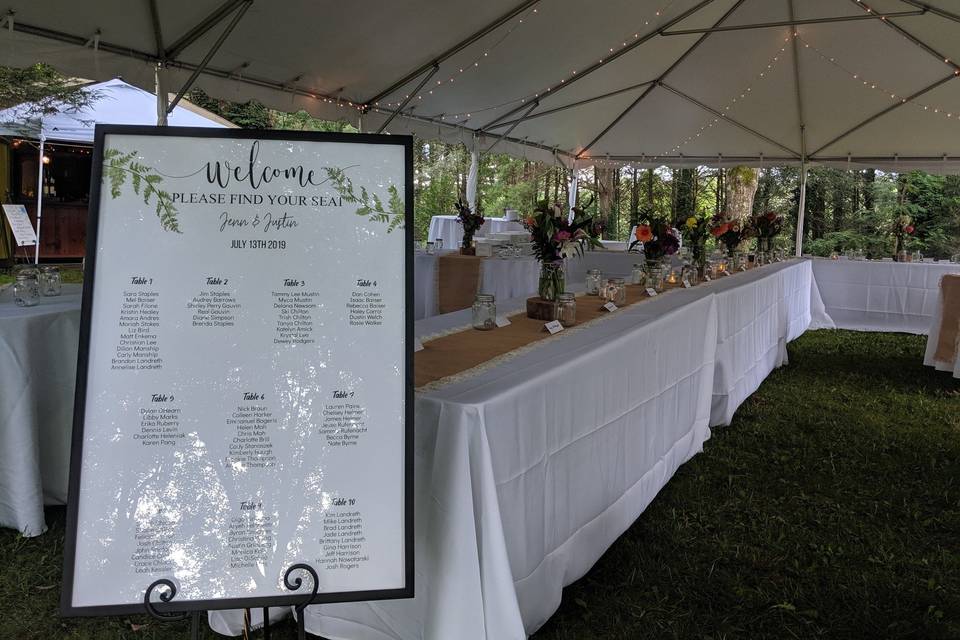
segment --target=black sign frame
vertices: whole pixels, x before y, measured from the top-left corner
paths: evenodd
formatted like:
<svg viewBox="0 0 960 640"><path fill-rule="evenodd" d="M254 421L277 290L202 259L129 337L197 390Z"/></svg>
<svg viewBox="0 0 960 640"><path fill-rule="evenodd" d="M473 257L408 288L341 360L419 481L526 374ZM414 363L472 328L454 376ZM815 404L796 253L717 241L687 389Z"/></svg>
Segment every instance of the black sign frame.
<svg viewBox="0 0 960 640"><path fill-rule="evenodd" d="M149 612L143 603L77 607L73 605L79 499L83 457L84 424L96 267L102 184L103 153L106 136L114 134L237 140L260 140L302 142L326 142L368 145L391 145L404 147L405 218L404 231L405 334L404 375L404 536L404 587L394 589L317 593L309 604L316 604L410 598L414 597L414 357L414 228L413 138L407 135L231 129L188 127L159 127L135 125L98 125L95 130L87 229L87 236L71 449L66 529L60 610L63 617L124 615ZM158 610L192 612L214 610L304 605L304 591L290 594L264 597L194 600L177 600L158 606ZM151 584L146 581L142 586L145 593Z"/></svg>

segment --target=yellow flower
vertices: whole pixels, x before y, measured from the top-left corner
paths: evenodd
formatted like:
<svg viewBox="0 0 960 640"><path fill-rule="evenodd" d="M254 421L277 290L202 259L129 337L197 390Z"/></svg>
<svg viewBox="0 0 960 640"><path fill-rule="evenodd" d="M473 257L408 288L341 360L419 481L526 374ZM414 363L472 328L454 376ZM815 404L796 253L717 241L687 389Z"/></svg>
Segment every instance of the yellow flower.
<svg viewBox="0 0 960 640"><path fill-rule="evenodd" d="M697 225L698 221L695 217L691 216L686 221L686 225L688 229L695 229Z"/></svg>

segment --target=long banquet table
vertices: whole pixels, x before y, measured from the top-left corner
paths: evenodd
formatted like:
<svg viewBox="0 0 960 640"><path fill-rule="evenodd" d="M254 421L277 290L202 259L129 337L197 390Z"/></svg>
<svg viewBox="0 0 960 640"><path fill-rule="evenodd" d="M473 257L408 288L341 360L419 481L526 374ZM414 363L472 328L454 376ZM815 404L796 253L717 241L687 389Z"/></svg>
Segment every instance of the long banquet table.
<svg viewBox="0 0 960 640"><path fill-rule="evenodd" d="M66 504L71 425L80 318L80 285L64 285L64 294L58 297L41 298L36 306L24 308L15 306L10 289L0 292L0 526L18 529L24 536L37 536L46 530L43 509L44 504Z"/></svg>
<svg viewBox="0 0 960 640"><path fill-rule="evenodd" d="M722 424L771 369L784 361L784 344L804 331L811 318L811 262L793 261L764 267L689 289L677 289L543 340L490 364L420 389L416 401L415 479L417 596L412 600L323 605L307 608L305 621L310 632L332 639L524 638L546 622L560 603L562 588L582 576L650 503L680 465L701 450L713 424ZM429 338L470 324L468 310L417 322L416 332L429 351ZM239 634L241 617L237 612L211 612L210 623L217 632ZM501 311L521 310L522 298L497 305ZM578 304L598 304L597 299L579 297Z"/></svg>
<svg viewBox="0 0 960 640"><path fill-rule="evenodd" d="M813 328L835 328L862 331L882 331L927 334L938 296L940 278L947 273L960 273L960 264L943 262L901 263L889 261L869 261L813 259L813 273L829 319L823 323L815 323Z"/></svg>

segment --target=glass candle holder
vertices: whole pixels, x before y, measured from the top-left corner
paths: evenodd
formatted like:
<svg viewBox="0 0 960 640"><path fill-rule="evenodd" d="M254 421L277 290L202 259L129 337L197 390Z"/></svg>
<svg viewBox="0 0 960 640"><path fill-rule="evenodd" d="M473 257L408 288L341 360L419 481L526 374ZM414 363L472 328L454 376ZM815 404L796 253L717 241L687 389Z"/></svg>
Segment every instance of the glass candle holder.
<svg viewBox="0 0 960 640"><path fill-rule="evenodd" d="M573 326L576 322L576 302L574 294L569 292L565 292L558 295L557 303L557 320L565 327Z"/></svg>
<svg viewBox="0 0 960 640"><path fill-rule="evenodd" d="M431 255L435 253L435 243L432 241L427 241L425 245L425 248L426 254Z"/></svg>
<svg viewBox="0 0 960 640"><path fill-rule="evenodd" d="M443 249L443 241L440 237L434 241L435 243L435 251L439 254Z"/></svg>
<svg viewBox="0 0 960 640"><path fill-rule="evenodd" d="M46 265L41 268L39 280L40 291L43 296L57 296L61 295L62 289L62 281L59 267L52 265Z"/></svg>
<svg viewBox="0 0 960 640"><path fill-rule="evenodd" d="M586 274L586 293L589 295L599 295L602 284L602 272L598 269L589 269Z"/></svg>
<svg viewBox="0 0 960 640"><path fill-rule="evenodd" d="M472 307L472 325L474 329L486 331L496 328L496 308L494 295L490 294L477 294Z"/></svg>
<svg viewBox="0 0 960 640"><path fill-rule="evenodd" d="M40 297L40 288L38 280L35 274L20 272L16 276L13 288L14 301L19 306L28 307L36 305Z"/></svg>

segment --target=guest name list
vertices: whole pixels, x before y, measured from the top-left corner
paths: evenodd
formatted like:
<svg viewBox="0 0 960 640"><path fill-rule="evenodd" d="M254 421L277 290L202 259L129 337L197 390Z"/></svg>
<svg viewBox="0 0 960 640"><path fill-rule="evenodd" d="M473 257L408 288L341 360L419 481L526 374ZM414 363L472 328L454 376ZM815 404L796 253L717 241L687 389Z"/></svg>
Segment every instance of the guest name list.
<svg viewBox="0 0 960 640"><path fill-rule="evenodd" d="M408 156L403 141L352 143L322 138L273 139L192 137L183 131L160 135L112 128L105 135L92 302L83 310L90 323L82 414L82 451L74 460L79 491L68 609L137 605L151 582L165 577L178 585L176 600L206 603L291 595L282 584L285 569L304 562L318 570L320 595L371 591L398 598L407 589L405 417L406 379L405 188Z"/></svg>

